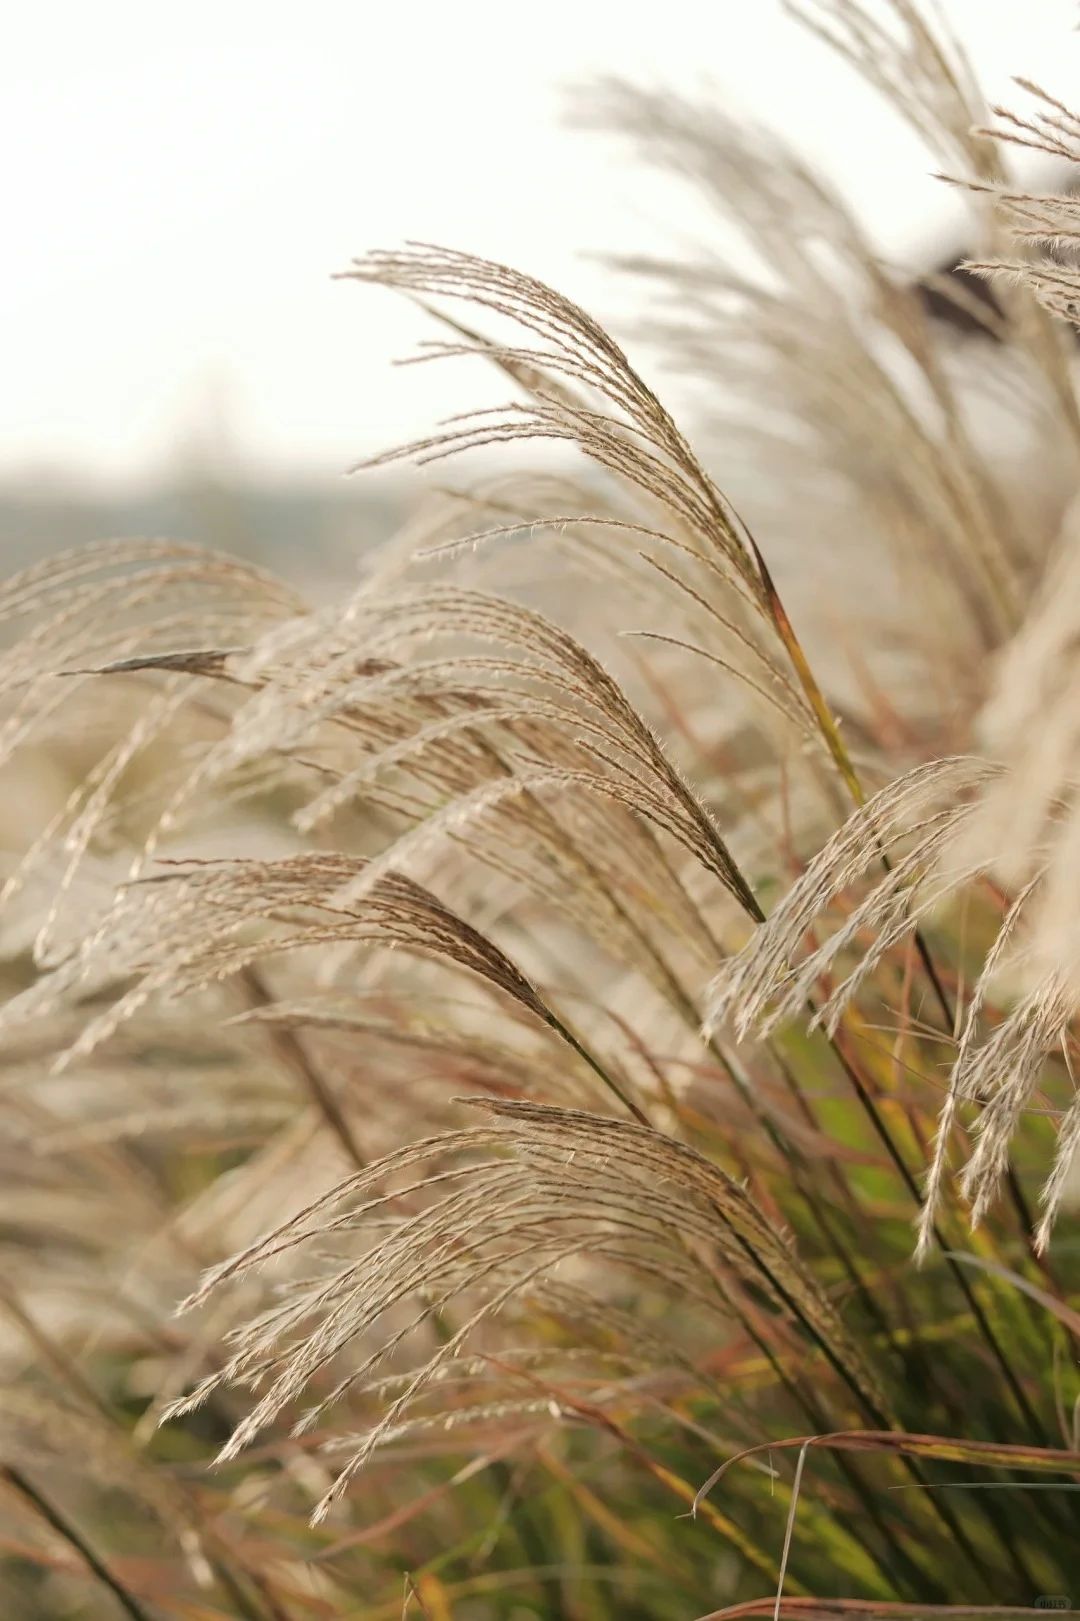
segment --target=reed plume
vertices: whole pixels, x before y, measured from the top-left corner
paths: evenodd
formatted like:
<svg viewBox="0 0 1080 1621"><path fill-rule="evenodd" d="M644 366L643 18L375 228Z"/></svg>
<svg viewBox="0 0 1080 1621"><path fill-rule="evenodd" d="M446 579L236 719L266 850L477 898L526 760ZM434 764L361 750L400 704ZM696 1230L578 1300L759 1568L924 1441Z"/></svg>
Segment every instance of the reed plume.
<svg viewBox="0 0 1080 1621"><path fill-rule="evenodd" d="M290 1617L403 1614L450 1618L861 1612L960 1614L1065 1590L1073 1576L1078 1315L1066 1274L1080 1118L1072 1072L1080 959L1075 922L1076 409L1070 332L1076 206L1069 193L1027 193L1009 171L1013 146L1073 161L1080 121L1034 86L1031 116L984 108L962 49L908 0L790 5L905 116L972 209L968 268L916 282L882 261L851 209L783 143L706 104L610 83L590 93L587 119L632 140L744 233L747 263L644 254L618 262L652 291L640 362L587 311L523 271L422 243L357 258L342 280L394 289L438 324L421 360L482 356L507 386L505 407L460 415L374 462L431 466L438 482L403 529L372 550L353 591L318 606L265 571L189 544L117 541L50 559L0 586L0 763L29 824L3 843L0 1202L4 1530L20 1614ZM645 374L663 364L698 382L699 423L686 433ZM1004 410L1029 463L1008 468L989 429ZM942 303L965 316L980 363L932 313Z"/></svg>

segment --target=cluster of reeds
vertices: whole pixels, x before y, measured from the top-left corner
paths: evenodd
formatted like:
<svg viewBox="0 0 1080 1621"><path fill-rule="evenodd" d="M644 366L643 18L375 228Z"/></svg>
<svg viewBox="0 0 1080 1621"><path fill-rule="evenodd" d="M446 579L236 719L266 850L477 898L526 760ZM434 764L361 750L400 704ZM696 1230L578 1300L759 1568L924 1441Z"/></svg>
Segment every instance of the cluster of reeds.
<svg viewBox="0 0 1080 1621"><path fill-rule="evenodd" d="M49 559L0 586L3 766L33 825L4 871L0 1478L10 1615L300 1621L301 1617L576 1618L1011 1612L1080 1589L1075 1185L1080 1119L1072 1060L1080 992L1076 709L1079 419L1072 378L1077 201L1020 190L1006 161L1012 143L1076 161L1080 120L1030 85L1026 112L983 110L961 52L911 4L826 0L794 8L901 109L972 204L973 274L917 284L881 263L842 202L776 142L707 107L609 86L589 104L737 221L761 270L639 259L668 359L714 391L699 452L604 327L522 272L433 246L367 255L345 277L405 292L442 322L427 358L482 355L506 377L507 406L457 418L393 457L437 468L417 523L373 554L351 599L316 608L261 570L191 546L123 541ZM1002 402L1031 459L1015 477L985 420ZM929 292L978 330L964 346L928 314ZM539 440L561 447L560 461L491 461Z"/></svg>

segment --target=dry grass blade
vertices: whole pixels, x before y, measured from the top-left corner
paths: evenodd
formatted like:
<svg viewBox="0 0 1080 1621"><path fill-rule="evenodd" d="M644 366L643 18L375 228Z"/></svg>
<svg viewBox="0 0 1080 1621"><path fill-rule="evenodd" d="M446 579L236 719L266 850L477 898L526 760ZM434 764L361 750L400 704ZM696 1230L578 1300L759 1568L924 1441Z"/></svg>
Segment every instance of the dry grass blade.
<svg viewBox="0 0 1080 1621"><path fill-rule="evenodd" d="M913 0L886 0L884 7L872 8L861 0L784 0L785 9L846 59L890 105L900 111L927 144L949 163L962 162L974 178L998 176L1001 166L996 148L983 129L972 128L982 122L983 105L970 63L958 41L947 33L940 11L931 16Z"/></svg>
<svg viewBox="0 0 1080 1621"><path fill-rule="evenodd" d="M484 1099L477 1104L495 1123L412 1146L353 1177L209 1276L189 1305L203 1301L210 1291L300 1247L325 1246L339 1233L348 1233L350 1258L296 1288L237 1335L238 1348L224 1368L169 1410L182 1414L225 1382L255 1382L266 1391L229 1442L224 1456L232 1456L301 1394L310 1380L411 1295L427 1304L388 1339L380 1332L373 1350L299 1421L307 1429L348 1389L369 1378L374 1368L432 1313L442 1313L460 1297L473 1302L462 1323L410 1377L357 1448L316 1513L321 1517L376 1448L400 1433L406 1413L457 1360L480 1325L557 1274L574 1258L667 1277L720 1317L730 1312L722 1284L723 1272L766 1295L774 1311L792 1314L869 1411L881 1411L884 1399L856 1346L786 1240L764 1219L742 1188L700 1155L647 1127L543 1105ZM395 1198L423 1190L432 1197L419 1213L391 1223L386 1237L378 1236ZM428 1161L451 1168L431 1171L396 1193L378 1193L380 1187ZM366 1254L357 1255L358 1236L370 1222L374 1234Z"/></svg>
<svg viewBox="0 0 1080 1621"><path fill-rule="evenodd" d="M528 366L533 402L478 415L431 438L390 453L389 459L414 458L426 461L475 446L524 438L559 438L575 444L602 467L629 482L686 525L703 552L725 562L737 587L752 601L761 600L761 584L750 548L739 524L660 401L630 365L621 349L589 314L541 282L509 267L449 250L415 245L401 252L372 253L345 273L347 278L378 283L423 296L460 298L526 329L537 343L524 349L484 343L480 349L516 366ZM541 375L550 373L601 397L607 409L599 410L556 389L550 396L539 396L532 367Z"/></svg>
<svg viewBox="0 0 1080 1621"><path fill-rule="evenodd" d="M756 1027L768 1033L782 1020L799 1015L822 977L829 974L840 955L872 930L877 937L848 974L837 977L818 1016L832 1029L861 983L884 953L915 926L918 917L940 899L936 886L920 893L916 885L931 875L972 810L968 795L997 774L994 765L971 756L932 762L889 784L850 818L818 854L741 953L724 967L713 986L709 1022L714 1026L730 1017L743 1037ZM912 838L916 841L848 915L839 929L804 955L804 945L832 902L863 876L878 867L882 857Z"/></svg>
<svg viewBox="0 0 1080 1621"><path fill-rule="evenodd" d="M710 1019L713 1027L730 1017L743 1037L756 1029L768 1034L784 1021L801 1016L809 1000L819 999L814 1019L833 1033L849 1004L895 946L964 885L999 868L1001 805L1015 793L1018 781L1003 764L973 757L935 762L898 779L857 812L817 856L739 956L727 963L713 986ZM923 1257L931 1246L950 1144L964 1105L975 1107L975 1141L960 1183L975 1223L983 1219L1009 1170L1009 1148L1048 1057L1064 1043L1076 1008L1075 984L1064 970L1060 936L1055 939L1055 966L1039 971L1030 941L1018 951L1016 931L1045 919L1046 858L1042 842L1024 841L1013 820L1013 871L1028 879L1003 922L974 989L959 1036L918 1220L918 1253ZM1074 1109L1061 1122L1058 1152L1044 1192L1044 1216L1035 1237L1044 1249L1072 1161L1076 1130ZM1030 988L985 1037L979 1017L1005 963L1025 970ZM900 850L885 876L849 907L840 925L818 939L830 907L892 851ZM1026 796L1032 777L1022 777Z"/></svg>
<svg viewBox="0 0 1080 1621"><path fill-rule="evenodd" d="M371 253L345 275L432 297L460 298L522 327L537 340L537 348L483 343L480 351L512 371L524 367L531 401L452 420L440 433L375 458L375 464L409 458L424 464L471 449L520 440L553 440L571 443L590 460L660 511L667 530L648 526L665 547L684 552L720 577L729 610L726 622L805 711L852 793L859 793L851 762L755 539L691 449L666 409L606 332L586 312L544 284L506 266L442 249L415 245L400 253ZM562 384L547 396L536 379L549 372L586 390L586 400L568 399ZM780 667L766 647L775 636L783 652ZM442 345L433 354L450 355L463 352L459 347ZM791 684L781 666L788 663L796 679Z"/></svg>
<svg viewBox="0 0 1080 1621"><path fill-rule="evenodd" d="M551 1008L505 953L424 887L404 875L352 858L312 854L270 863L231 861L212 862L130 886L91 941L4 1010L9 1024L40 1017L78 986L100 954L108 960L114 981L136 975L136 983L99 1016L87 1023L62 1062L87 1057L154 997L187 994L246 969L260 959L280 951L329 946L395 949L440 960L475 975L551 1029L591 1068L626 1107L643 1119L640 1109ZM286 931L268 937L256 926L286 922Z"/></svg>

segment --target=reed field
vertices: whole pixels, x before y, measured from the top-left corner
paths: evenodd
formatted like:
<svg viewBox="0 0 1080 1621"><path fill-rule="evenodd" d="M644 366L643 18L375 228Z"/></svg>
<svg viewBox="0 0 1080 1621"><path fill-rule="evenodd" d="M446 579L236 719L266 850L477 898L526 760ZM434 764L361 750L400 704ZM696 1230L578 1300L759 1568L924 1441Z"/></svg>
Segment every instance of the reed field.
<svg viewBox="0 0 1080 1621"><path fill-rule="evenodd" d="M916 0L801 0L790 7L907 119L967 214L968 263L917 281L881 260L849 207L776 138L713 105L614 82L589 88L581 116L700 196L743 250L612 260L612 288L635 281L646 316L617 341L596 318L523 270L426 243L364 254L342 271L342 321L374 319L385 288L417 304L418 360L459 368L461 414L378 459L410 478L411 514L327 601L245 558L167 539L113 539L48 556L0 582L0 1616L10 1621L705 1621L705 1617L1004 1616L1080 1607L1080 421L1079 116L1026 80L1006 106L985 106L960 46ZM505 407L469 412L481 366L499 372ZM662 401L673 379L699 406L678 424Z"/></svg>

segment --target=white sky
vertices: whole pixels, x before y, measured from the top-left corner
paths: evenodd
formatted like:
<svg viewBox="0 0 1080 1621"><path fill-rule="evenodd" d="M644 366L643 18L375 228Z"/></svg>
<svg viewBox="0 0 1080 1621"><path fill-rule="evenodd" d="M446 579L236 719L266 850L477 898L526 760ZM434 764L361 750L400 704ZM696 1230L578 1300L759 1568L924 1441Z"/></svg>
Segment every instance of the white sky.
<svg viewBox="0 0 1080 1621"><path fill-rule="evenodd" d="M440 366L387 370L423 331L416 315L384 293L328 280L355 253L415 237L489 253L548 278L605 316L616 302L609 278L582 255L594 249L659 247L681 218L671 185L638 171L625 148L563 125L562 86L613 71L650 86L713 86L713 93L772 122L840 177L897 249L949 216L950 201L925 176L930 163L847 72L781 16L778 0L554 0L530 6L474 0L186 0L182 7L136 0L41 0L8 11L0 70L0 129L5 247L0 267L0 477L65 473L113 480L152 475L182 443L208 437L223 416L237 454L266 473L337 472L356 456L391 443L460 403L460 389ZM1080 51L1076 0L946 0L991 95L1006 95L1009 72L1027 73L1074 100Z"/></svg>

